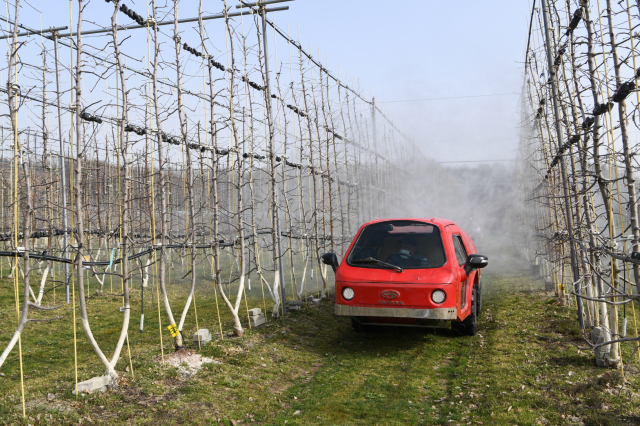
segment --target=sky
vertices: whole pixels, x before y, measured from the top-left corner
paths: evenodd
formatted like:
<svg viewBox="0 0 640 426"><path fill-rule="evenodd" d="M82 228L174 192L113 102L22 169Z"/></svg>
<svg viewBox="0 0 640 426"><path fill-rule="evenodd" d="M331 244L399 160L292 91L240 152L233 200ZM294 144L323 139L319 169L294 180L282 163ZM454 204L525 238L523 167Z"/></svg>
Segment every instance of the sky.
<svg viewBox="0 0 640 426"><path fill-rule="evenodd" d="M455 2L422 0L404 3L372 0L324 1L296 0L278 6L288 5L290 10L278 12L274 18L280 28L289 27L293 36L299 27L301 44L315 56L319 55L334 75L339 75L351 85L360 85L367 97L372 97L402 131L413 139L425 155L441 162L463 161L510 160L515 158L518 140L519 113L518 104L522 81L524 55L530 6L528 1L496 0L481 2L465 0ZM51 0L44 2L32 0L33 9L25 4L21 12L23 22L37 28L41 19L43 28L69 25L68 1ZM183 0L180 12L180 17L197 16L197 0ZM222 1L204 1L205 12L220 13ZM87 6L94 11L108 8L103 0L92 0ZM144 2L125 0L143 12ZM74 24L77 12L77 1L72 1ZM101 19L94 13L88 13L86 19ZM232 6L238 3L232 0L227 3Z"/></svg>
<svg viewBox="0 0 640 426"><path fill-rule="evenodd" d="M358 78L362 86L370 90L400 128L413 138L425 154L439 161L465 161L514 159L520 118L518 104L521 87L530 5L528 1L437 1L391 2L350 0L345 2L329 0L318 1L298 0L290 3L290 10L279 14L276 21L281 25L299 23L301 38L317 51L326 51L330 69L336 70L339 63L342 76L346 68L350 77ZM486 95L511 94L503 96L400 102L395 101Z"/></svg>

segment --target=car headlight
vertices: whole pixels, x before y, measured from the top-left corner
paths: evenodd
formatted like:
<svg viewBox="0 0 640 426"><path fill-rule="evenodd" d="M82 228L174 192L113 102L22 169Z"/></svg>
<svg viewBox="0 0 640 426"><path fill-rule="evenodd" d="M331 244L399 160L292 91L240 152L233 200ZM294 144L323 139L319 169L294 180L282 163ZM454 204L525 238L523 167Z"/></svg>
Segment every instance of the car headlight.
<svg viewBox="0 0 640 426"><path fill-rule="evenodd" d="M349 287L345 287L342 291L342 295L345 300L352 300L355 294L353 289Z"/></svg>
<svg viewBox="0 0 640 426"><path fill-rule="evenodd" d="M444 302L446 298L446 293L442 290L434 290L431 294L431 298L434 303L439 304L440 304Z"/></svg>

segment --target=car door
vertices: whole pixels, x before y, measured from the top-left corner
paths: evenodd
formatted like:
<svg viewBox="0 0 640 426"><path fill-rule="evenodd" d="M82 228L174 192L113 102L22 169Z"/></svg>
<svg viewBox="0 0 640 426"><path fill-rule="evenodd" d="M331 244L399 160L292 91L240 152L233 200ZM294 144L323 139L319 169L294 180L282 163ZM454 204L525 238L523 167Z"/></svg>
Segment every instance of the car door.
<svg viewBox="0 0 640 426"><path fill-rule="evenodd" d="M450 224L445 227L446 231L446 235L444 237L448 253L452 253L449 256L451 267L453 271L454 283L456 291L456 305L458 316L460 318L461 310L461 294L460 292L463 280L465 280L466 276L458 258L459 256L455 241L454 236L459 234L457 226Z"/></svg>
<svg viewBox="0 0 640 426"><path fill-rule="evenodd" d="M470 284L467 276L464 270L464 266L467 258L467 251L460 230L456 229L452 229L452 242L454 246L455 253L458 264L458 273L460 285L459 290L459 307L460 311L464 311L468 307L469 301L469 286Z"/></svg>

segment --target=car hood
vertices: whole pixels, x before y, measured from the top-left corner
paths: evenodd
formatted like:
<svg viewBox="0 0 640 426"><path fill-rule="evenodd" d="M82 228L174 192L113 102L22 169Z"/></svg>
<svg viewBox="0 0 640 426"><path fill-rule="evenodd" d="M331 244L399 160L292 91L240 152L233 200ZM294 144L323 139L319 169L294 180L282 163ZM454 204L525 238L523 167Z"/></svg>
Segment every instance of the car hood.
<svg viewBox="0 0 640 426"><path fill-rule="evenodd" d="M406 269L399 273L395 270L391 269L384 269L357 267L353 267L343 262L336 271L336 281L358 283L356 282L369 283L387 283L410 284L443 284L455 282L456 272L448 263L441 267L424 269Z"/></svg>

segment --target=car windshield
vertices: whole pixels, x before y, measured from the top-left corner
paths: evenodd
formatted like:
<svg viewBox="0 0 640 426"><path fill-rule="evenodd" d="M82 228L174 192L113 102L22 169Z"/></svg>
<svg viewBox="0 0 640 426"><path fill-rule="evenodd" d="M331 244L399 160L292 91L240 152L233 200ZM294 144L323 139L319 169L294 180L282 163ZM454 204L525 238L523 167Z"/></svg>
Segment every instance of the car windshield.
<svg viewBox="0 0 640 426"><path fill-rule="evenodd" d="M373 261L366 262L362 259L373 259L405 269L412 269L435 268L444 265L446 261L442 240L438 227L428 223L412 221L390 221L367 226L360 234L346 261L350 266L381 269L385 267Z"/></svg>

